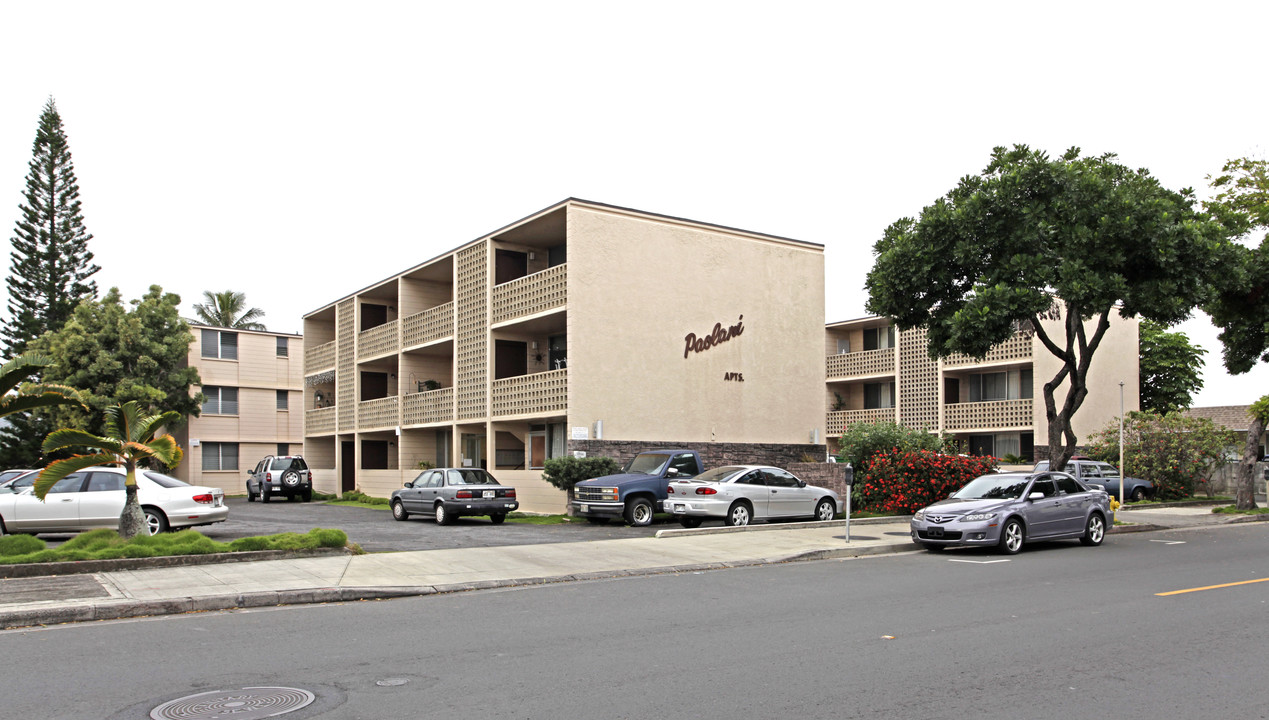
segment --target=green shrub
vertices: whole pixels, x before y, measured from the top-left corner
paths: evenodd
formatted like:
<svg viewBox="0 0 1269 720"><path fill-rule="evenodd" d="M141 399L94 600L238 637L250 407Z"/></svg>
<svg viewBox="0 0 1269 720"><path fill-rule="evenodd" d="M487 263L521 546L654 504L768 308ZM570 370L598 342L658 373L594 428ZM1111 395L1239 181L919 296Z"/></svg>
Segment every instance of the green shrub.
<svg viewBox="0 0 1269 720"><path fill-rule="evenodd" d="M928 451L937 452L950 450L946 443L936 435L923 430L914 430L893 422L879 422L875 423L855 423L846 428L838 443L839 449L838 462L850 462L857 471L866 468L873 456L879 453L895 451Z"/></svg>
<svg viewBox="0 0 1269 720"><path fill-rule="evenodd" d="M390 502L390 498L382 498L369 496L358 490L345 492L338 500L346 502L356 502L371 505L388 505Z"/></svg>
<svg viewBox="0 0 1269 720"><path fill-rule="evenodd" d="M1207 485L1207 478L1215 467L1223 462L1225 447L1231 443L1231 434L1215 425L1211 419L1190 417L1175 413L1165 415L1149 412L1130 412L1125 415L1123 432L1125 475L1149 480L1155 486L1154 499L1163 501L1180 499L1194 495L1196 489ZM1118 462L1119 428L1117 418L1090 437L1089 455L1114 464Z"/></svg>
<svg viewBox="0 0 1269 720"><path fill-rule="evenodd" d="M346 546L348 542L347 534L344 531L336 529L329 529L315 528L310 531L309 535L313 536L318 547L333 548L341 548Z"/></svg>
<svg viewBox="0 0 1269 720"><path fill-rule="evenodd" d="M857 480L853 497L859 499L862 510L890 515L911 513L938 500L943 499L975 478L990 473L997 463L997 459L989 456L971 456L951 455L924 450L910 451L895 450L874 455L864 471L862 483Z"/></svg>
<svg viewBox="0 0 1269 720"><path fill-rule="evenodd" d="M619 473L622 467L612 458L601 456L579 458L568 456L545 459L542 479L557 488L570 491L576 483L585 480Z"/></svg>
<svg viewBox="0 0 1269 720"><path fill-rule="evenodd" d="M21 556L44 550L46 546L45 542L33 536L20 534L14 535L0 536L0 557Z"/></svg>
<svg viewBox="0 0 1269 720"><path fill-rule="evenodd" d="M269 542L268 538L260 536L254 536L250 537L240 538L231 541L229 544L232 551L259 551L269 549Z"/></svg>

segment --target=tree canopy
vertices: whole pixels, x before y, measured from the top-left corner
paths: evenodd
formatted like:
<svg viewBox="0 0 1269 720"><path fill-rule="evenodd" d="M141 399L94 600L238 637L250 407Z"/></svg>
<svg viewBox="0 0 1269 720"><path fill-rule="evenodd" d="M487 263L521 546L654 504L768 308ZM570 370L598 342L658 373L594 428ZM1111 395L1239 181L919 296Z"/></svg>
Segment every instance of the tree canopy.
<svg viewBox="0 0 1269 720"><path fill-rule="evenodd" d="M95 297L98 288L91 278L99 269L86 245L92 236L85 230L77 181L66 135L54 101L50 97L40 117L18 220L11 241L11 265L7 279L9 320L2 332L8 357L23 354L31 341L48 331L61 329L80 300Z"/></svg>
<svg viewBox="0 0 1269 720"><path fill-rule="evenodd" d="M246 308L246 300L245 293L227 290L216 293L204 291L204 303L194 305L193 309L199 321L213 326L245 330L266 330L265 324L255 321L264 317L265 313L258 308Z"/></svg>
<svg viewBox="0 0 1269 720"><path fill-rule="evenodd" d="M1210 180L1212 188L1220 192L1204 206L1236 236L1241 236L1248 244L1231 243L1226 249L1226 270L1215 278L1216 295L1203 308L1221 330L1224 364L1230 373L1239 374L1247 372L1258 362L1269 362L1269 233L1255 245L1254 232L1269 230L1269 161L1243 158L1227 162L1222 169L1222 174Z"/></svg>
<svg viewBox="0 0 1269 720"><path fill-rule="evenodd" d="M1064 466L1078 443L1069 421L1087 397L1087 373L1115 311L1126 318L1144 317L1169 326L1183 319L1203 300L1225 235L1223 227L1194 210L1192 193L1167 190L1145 170L1133 170L1117 162L1113 154L1083 158L1076 147L1057 158L1021 145L996 148L982 173L965 177L946 195L924 209L919 217L896 220L875 245L876 260L867 280L869 312L890 317L900 329L926 328L931 357L944 357L958 352L979 358L1022 327L1034 332L1041 346L1060 361L1058 372L1043 385L1049 456L1055 470ZM1056 392L1065 387L1060 403Z"/></svg>
<svg viewBox="0 0 1269 720"><path fill-rule="evenodd" d="M201 393L191 396L190 386L202 384L196 368L188 366L188 354L193 338L188 326L178 313L180 298L155 285L141 299L132 301L130 309L124 305L118 289L112 288L102 299L82 302L63 329L49 333L31 344L34 348L57 360L45 372L45 380L80 388L90 412L72 408L55 408L50 412L55 425L102 435L102 413L110 406L135 401L160 413L171 411L181 416L198 415L204 398Z"/></svg>
<svg viewBox="0 0 1269 720"><path fill-rule="evenodd" d="M1193 394L1201 390L1203 385L1201 371L1206 350L1190 343L1188 336L1181 332L1169 332L1162 325L1144 318L1139 327L1140 406L1142 410L1164 414L1190 408Z"/></svg>

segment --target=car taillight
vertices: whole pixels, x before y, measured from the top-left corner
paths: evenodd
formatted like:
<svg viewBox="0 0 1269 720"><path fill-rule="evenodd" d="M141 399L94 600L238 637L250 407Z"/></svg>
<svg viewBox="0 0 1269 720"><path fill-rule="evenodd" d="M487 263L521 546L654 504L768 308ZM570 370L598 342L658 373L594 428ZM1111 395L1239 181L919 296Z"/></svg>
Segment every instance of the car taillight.
<svg viewBox="0 0 1269 720"><path fill-rule="evenodd" d="M271 477L271 472L267 472L265 475L265 479L267 482L271 482L272 478Z"/></svg>
<svg viewBox="0 0 1269 720"><path fill-rule="evenodd" d="M513 488L508 488L506 492L505 497L512 498L516 498L516 490Z"/></svg>
<svg viewBox="0 0 1269 720"><path fill-rule="evenodd" d="M675 492L672 485L668 486L667 487L667 493L670 494L675 494Z"/></svg>
<svg viewBox="0 0 1269 720"><path fill-rule="evenodd" d="M712 495L717 493L717 489L710 487L700 487L695 490L696 495Z"/></svg>
<svg viewBox="0 0 1269 720"><path fill-rule="evenodd" d="M472 498L472 492L468 490L460 490L456 492L456 499L468 499Z"/></svg>
<svg viewBox="0 0 1269 720"><path fill-rule="evenodd" d="M211 504L213 501L213 495L209 493L204 493L193 496L193 500L198 503Z"/></svg>

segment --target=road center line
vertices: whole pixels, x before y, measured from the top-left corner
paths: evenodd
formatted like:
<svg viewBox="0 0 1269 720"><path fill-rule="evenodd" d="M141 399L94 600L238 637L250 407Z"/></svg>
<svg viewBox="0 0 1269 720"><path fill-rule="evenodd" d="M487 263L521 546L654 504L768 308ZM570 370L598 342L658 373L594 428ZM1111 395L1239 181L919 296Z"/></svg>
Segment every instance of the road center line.
<svg viewBox="0 0 1269 720"><path fill-rule="evenodd" d="M1158 593L1155 596L1168 596L1201 591L1231 587L1269 581L1269 578L1261 578L1263 579L1250 580L1209 586Z"/></svg>

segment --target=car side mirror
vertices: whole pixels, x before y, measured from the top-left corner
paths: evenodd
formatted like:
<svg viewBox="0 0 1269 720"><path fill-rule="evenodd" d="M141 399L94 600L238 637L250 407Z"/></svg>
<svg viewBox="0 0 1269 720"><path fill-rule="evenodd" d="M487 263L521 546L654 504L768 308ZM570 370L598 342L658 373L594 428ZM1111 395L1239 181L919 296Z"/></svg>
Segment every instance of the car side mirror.
<svg viewBox="0 0 1269 720"><path fill-rule="evenodd" d="M667 471L667 477L677 477L680 473L677 468L668 468Z"/></svg>
<svg viewBox="0 0 1269 720"><path fill-rule="evenodd" d="M1044 499L1045 497L1044 493L1036 491L1029 494L1028 500L1033 501Z"/></svg>
<svg viewBox="0 0 1269 720"><path fill-rule="evenodd" d="M798 479L798 487L801 488L805 488L807 484L807 483L803 480Z"/></svg>
<svg viewBox="0 0 1269 720"><path fill-rule="evenodd" d="M413 488L414 486L413 481L407 481L404 483L404 487L409 488Z"/></svg>

